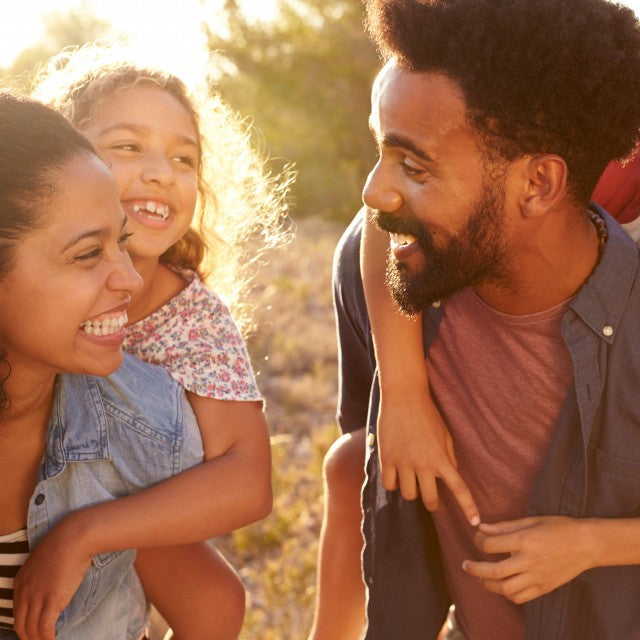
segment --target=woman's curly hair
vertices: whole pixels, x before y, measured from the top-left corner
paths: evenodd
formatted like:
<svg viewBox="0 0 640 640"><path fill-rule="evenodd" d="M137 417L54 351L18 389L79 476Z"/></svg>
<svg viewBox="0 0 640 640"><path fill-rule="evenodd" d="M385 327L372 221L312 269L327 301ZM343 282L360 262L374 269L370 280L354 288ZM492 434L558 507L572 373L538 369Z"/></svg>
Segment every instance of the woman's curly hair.
<svg viewBox="0 0 640 640"><path fill-rule="evenodd" d="M167 91L181 103L190 115L198 135L199 149L199 197L192 225L186 234L161 256L161 261L172 266L193 270L213 288L229 305L240 327L246 332L251 328L251 311L246 294L266 251L286 242L290 236L287 225L287 195L295 174L287 166L280 175L268 171L265 156L251 143L251 126L224 103L218 94L210 89L192 89L171 73L139 63L128 49L120 44L97 42L66 49L47 63L36 76L32 96L55 107L82 131L94 116L103 99L117 91L129 89L140 84L153 85Z"/></svg>
<svg viewBox="0 0 640 640"><path fill-rule="evenodd" d="M465 96L469 119L490 145L509 161L525 154L554 153L564 158L569 169L568 188L577 201L586 203L601 173L611 159L621 159L631 153L640 137L640 30L638 21L631 9L602 0L365 0L367 5L367 26L383 57L396 59L401 68L416 72L440 72L457 81Z"/></svg>

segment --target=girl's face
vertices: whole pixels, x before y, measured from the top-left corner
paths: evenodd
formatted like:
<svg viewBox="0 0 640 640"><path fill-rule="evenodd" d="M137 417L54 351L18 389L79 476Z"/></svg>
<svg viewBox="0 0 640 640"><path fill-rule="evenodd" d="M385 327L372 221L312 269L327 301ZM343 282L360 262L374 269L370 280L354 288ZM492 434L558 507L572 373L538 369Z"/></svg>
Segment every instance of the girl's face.
<svg viewBox="0 0 640 640"><path fill-rule="evenodd" d="M118 90L103 99L95 116L83 131L110 167L117 182L121 202L130 221L130 228L133 233L129 245L129 252L134 260L159 257L187 231L193 218L198 192L198 139L196 129L188 112L176 98L166 91L150 85L140 85L130 89Z"/></svg>
<svg viewBox="0 0 640 640"><path fill-rule="evenodd" d="M27 235L18 246L10 270L0 279L0 345L7 350L9 360L14 370L50 373L65 372L105 375L117 369L122 360L121 347L127 310L132 294L141 289L142 280L134 269L126 250L127 239L126 218L120 205L114 180L107 167L97 158L78 155L61 168L55 182L56 194L43 205L44 224Z"/></svg>

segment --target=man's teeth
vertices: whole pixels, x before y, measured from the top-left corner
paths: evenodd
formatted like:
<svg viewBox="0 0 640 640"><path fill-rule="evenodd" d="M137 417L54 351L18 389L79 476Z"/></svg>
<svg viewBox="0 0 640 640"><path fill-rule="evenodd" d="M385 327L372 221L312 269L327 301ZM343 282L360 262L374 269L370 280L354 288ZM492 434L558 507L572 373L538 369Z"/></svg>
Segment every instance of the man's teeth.
<svg viewBox="0 0 640 640"><path fill-rule="evenodd" d="M127 322L128 318L126 312L122 312L115 316L106 317L101 319L88 320L80 324L80 329L90 335L103 336L109 335L120 332Z"/></svg>
<svg viewBox="0 0 640 640"><path fill-rule="evenodd" d="M141 211L145 211L149 213L154 214L160 217L165 221L169 216L170 210L168 205L155 202L151 201L147 201L146 203L142 204L134 204L132 207L133 211L137 213Z"/></svg>
<svg viewBox="0 0 640 640"><path fill-rule="evenodd" d="M417 240L414 236L406 234L400 234L390 233L390 244L392 249L398 247L411 244Z"/></svg>

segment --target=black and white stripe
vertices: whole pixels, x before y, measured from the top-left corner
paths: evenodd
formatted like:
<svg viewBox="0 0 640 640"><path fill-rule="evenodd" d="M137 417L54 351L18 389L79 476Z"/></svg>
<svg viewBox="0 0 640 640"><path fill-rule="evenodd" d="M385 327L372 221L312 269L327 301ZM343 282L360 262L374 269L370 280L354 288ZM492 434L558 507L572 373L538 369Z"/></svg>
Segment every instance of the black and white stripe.
<svg viewBox="0 0 640 640"><path fill-rule="evenodd" d="M25 562L29 554L29 548L26 528L7 535L0 536L0 628L12 629L14 620L13 613L13 580L19 569Z"/></svg>

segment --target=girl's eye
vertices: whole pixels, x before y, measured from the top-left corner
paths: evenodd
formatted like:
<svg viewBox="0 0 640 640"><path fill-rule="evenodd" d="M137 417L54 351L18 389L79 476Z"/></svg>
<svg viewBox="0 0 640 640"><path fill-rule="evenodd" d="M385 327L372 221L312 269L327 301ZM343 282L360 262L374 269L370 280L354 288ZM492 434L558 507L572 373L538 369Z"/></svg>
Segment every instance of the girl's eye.
<svg viewBox="0 0 640 640"><path fill-rule="evenodd" d="M194 169L197 163L197 159L191 156L176 156L174 159L179 163L184 164Z"/></svg>
<svg viewBox="0 0 640 640"><path fill-rule="evenodd" d="M119 143L114 145L110 148L125 151L131 151L133 152L141 150L138 144L132 143Z"/></svg>

